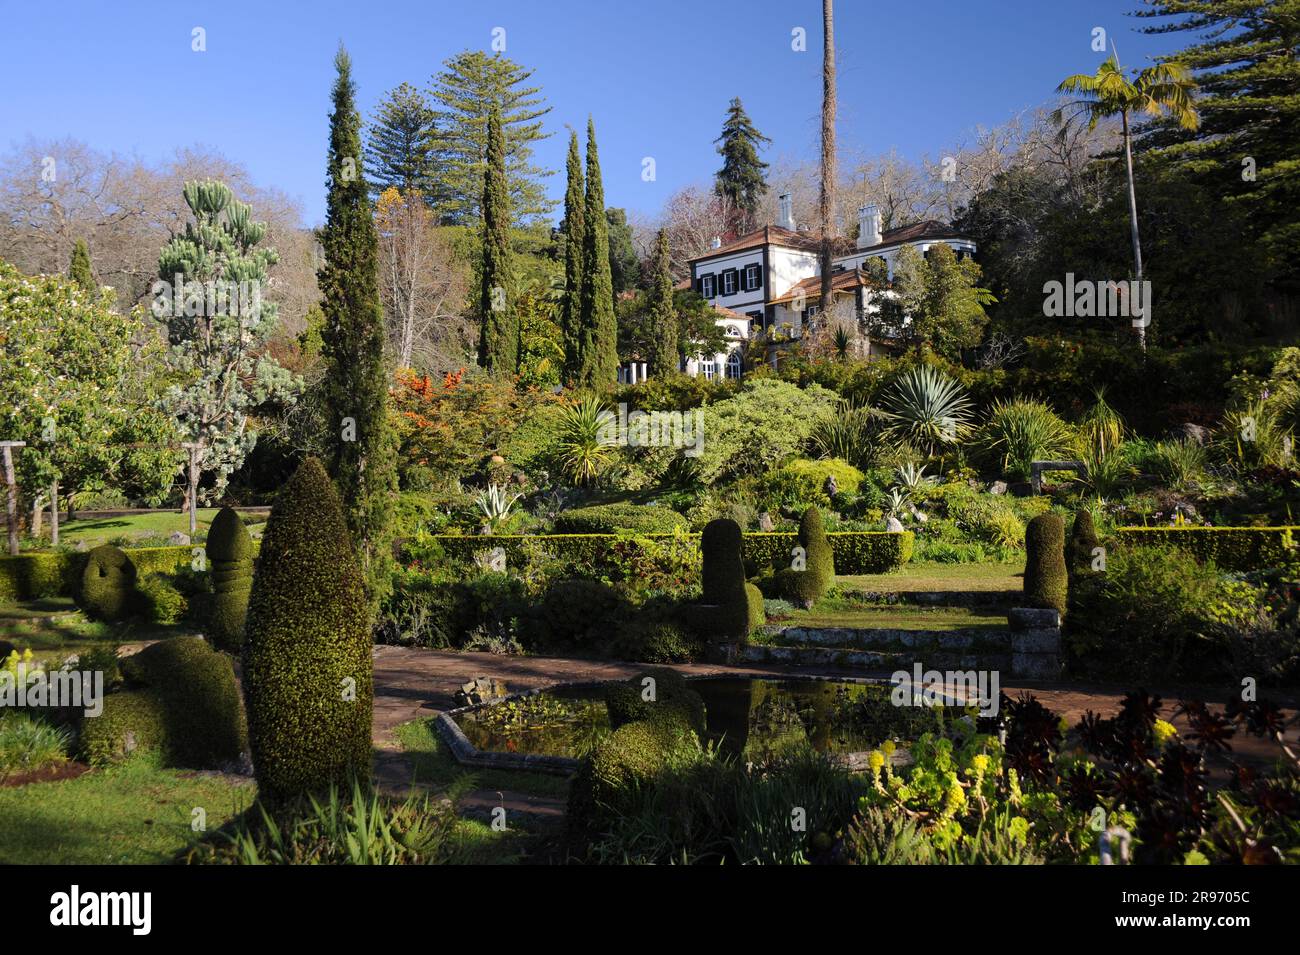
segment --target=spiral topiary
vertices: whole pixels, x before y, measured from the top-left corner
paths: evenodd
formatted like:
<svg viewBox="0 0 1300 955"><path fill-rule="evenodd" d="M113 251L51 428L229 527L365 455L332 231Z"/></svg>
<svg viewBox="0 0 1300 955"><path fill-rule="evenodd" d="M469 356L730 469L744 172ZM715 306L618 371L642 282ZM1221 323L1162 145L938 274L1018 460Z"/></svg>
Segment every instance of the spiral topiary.
<svg viewBox="0 0 1300 955"><path fill-rule="evenodd" d="M132 611L137 574L134 565L126 553L118 547L105 544L92 549L88 555L82 578L81 604L88 616L109 622L123 620Z"/></svg>
<svg viewBox="0 0 1300 955"><path fill-rule="evenodd" d="M243 676L251 748L260 796L273 803L324 790L332 783L370 774L373 683L372 642L361 570L350 540L337 493L319 460L307 458L281 491L266 526L249 600L243 651Z"/></svg>
<svg viewBox="0 0 1300 955"><path fill-rule="evenodd" d="M1024 593L1029 606L1055 609L1064 617L1068 592L1068 577L1064 553L1065 524L1059 515L1045 512L1029 521L1025 535L1026 565L1024 576Z"/></svg>
<svg viewBox="0 0 1300 955"><path fill-rule="evenodd" d="M241 518L233 509L226 507L218 513L210 528L205 548L214 590L208 632L215 646L228 652L236 653L242 648L248 603L253 577L253 542Z"/></svg>

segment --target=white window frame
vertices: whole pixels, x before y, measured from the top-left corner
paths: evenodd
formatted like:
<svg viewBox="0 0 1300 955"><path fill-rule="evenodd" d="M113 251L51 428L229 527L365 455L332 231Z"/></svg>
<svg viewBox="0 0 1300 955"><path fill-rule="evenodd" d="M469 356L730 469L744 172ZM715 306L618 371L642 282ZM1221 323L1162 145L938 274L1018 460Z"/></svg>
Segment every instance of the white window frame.
<svg viewBox="0 0 1300 955"><path fill-rule="evenodd" d="M702 289L702 294L706 299L715 297L715 277L712 274L701 277Z"/></svg>
<svg viewBox="0 0 1300 955"><path fill-rule="evenodd" d="M761 266L756 263L745 265L744 272L744 285L747 290L754 290L760 287L761 281Z"/></svg>
<svg viewBox="0 0 1300 955"><path fill-rule="evenodd" d="M739 350L733 350L727 358L724 368L724 377L730 379L739 379L742 377L743 365Z"/></svg>
<svg viewBox="0 0 1300 955"><path fill-rule="evenodd" d="M736 286L738 278L738 273L733 270L727 270L722 273L722 296L728 296L736 294L738 290Z"/></svg>
<svg viewBox="0 0 1300 955"><path fill-rule="evenodd" d="M701 375L707 380L711 381L715 378L717 371L715 360L702 360L699 365Z"/></svg>

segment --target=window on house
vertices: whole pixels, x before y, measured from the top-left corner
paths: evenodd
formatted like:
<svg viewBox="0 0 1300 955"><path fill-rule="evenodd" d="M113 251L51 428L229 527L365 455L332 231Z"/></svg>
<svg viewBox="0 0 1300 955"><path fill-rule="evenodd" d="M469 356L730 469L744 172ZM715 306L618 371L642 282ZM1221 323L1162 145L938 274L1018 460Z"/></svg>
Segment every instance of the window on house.
<svg viewBox="0 0 1300 955"><path fill-rule="evenodd" d="M820 313L821 309L819 305L810 305L806 311L806 315L810 318Z"/></svg>
<svg viewBox="0 0 1300 955"><path fill-rule="evenodd" d="M717 370L716 361L701 361L700 366L701 374L708 380L713 380L716 376Z"/></svg>
<svg viewBox="0 0 1300 955"><path fill-rule="evenodd" d="M745 267L745 286L746 290L755 290L761 287L761 265L757 264L752 264Z"/></svg>
<svg viewBox="0 0 1300 955"><path fill-rule="evenodd" d="M736 286L737 274L735 270L727 270L722 275L722 281L723 295L731 295L735 294L737 290Z"/></svg>
<svg viewBox="0 0 1300 955"><path fill-rule="evenodd" d="M740 379L742 370L742 362L739 350L732 352L728 358L726 363L725 372L726 377L732 379Z"/></svg>
<svg viewBox="0 0 1300 955"><path fill-rule="evenodd" d="M707 275L701 278L701 294L706 298L711 298L715 297L714 275Z"/></svg>

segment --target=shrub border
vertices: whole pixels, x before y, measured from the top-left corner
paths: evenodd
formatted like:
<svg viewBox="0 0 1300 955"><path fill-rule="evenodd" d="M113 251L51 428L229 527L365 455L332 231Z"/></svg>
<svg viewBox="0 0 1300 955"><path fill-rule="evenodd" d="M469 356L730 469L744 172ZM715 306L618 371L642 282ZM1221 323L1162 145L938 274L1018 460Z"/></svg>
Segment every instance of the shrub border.
<svg viewBox="0 0 1300 955"><path fill-rule="evenodd" d="M1277 565L1285 552L1288 535L1292 538L1292 547L1300 537L1300 525L1262 527L1188 527L1184 526L1144 527L1131 526L1116 528L1116 536L1121 542L1140 544L1164 544L1185 549L1201 560L1211 560L1222 569L1233 571L1247 571Z"/></svg>

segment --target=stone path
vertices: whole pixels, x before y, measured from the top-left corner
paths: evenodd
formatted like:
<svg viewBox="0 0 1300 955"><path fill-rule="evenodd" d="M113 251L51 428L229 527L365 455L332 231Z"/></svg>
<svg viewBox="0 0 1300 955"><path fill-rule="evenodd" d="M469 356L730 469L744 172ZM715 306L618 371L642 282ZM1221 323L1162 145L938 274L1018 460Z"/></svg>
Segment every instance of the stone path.
<svg viewBox="0 0 1300 955"><path fill-rule="evenodd" d="M503 680L510 693L562 683L621 679L636 673L643 664L428 650L378 645L373 652L375 669L374 733L376 778L387 788L409 788L413 770L393 732L398 725L455 707L454 695L461 685L478 675ZM1128 688L1114 685L1018 681L1004 683L1000 689L1013 698L1023 690L1034 694L1044 705L1076 723L1089 709L1103 716L1113 715ZM673 667L687 675L869 676L889 676L831 667L819 669L762 664L735 666L692 664ZM1164 716L1185 732L1186 721L1171 716L1180 697L1221 704L1227 701L1227 692L1203 688L1153 687L1165 702ZM1268 766L1279 754L1274 744L1239 734L1233 741L1235 755ZM516 793L506 793L506 808L555 815L559 802ZM1300 727L1295 724L1297 697L1293 694L1264 692L1264 696L1288 707L1291 722L1286 735L1293 748L1300 744ZM496 792L483 790L469 794L471 805L485 815L504 798Z"/></svg>

